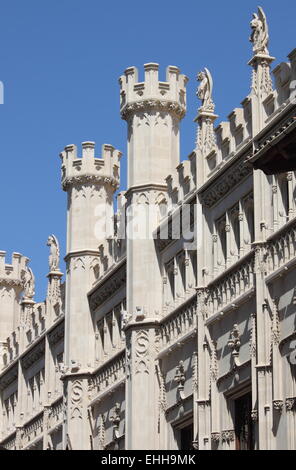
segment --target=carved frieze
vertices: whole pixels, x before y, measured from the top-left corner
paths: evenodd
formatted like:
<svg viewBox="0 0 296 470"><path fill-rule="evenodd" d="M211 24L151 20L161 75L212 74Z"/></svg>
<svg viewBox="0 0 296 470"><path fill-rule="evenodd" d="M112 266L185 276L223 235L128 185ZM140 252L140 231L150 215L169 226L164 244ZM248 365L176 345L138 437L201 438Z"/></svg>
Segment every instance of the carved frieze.
<svg viewBox="0 0 296 470"><path fill-rule="evenodd" d="M105 300L113 295L117 291L126 284L126 265L124 264L117 269L100 284L95 291L91 294L90 299L90 306L93 311L101 305Z"/></svg>
<svg viewBox="0 0 296 470"><path fill-rule="evenodd" d="M165 111L177 116L181 120L184 116L187 108L174 101L153 99L148 100L141 100L130 103L124 106L121 110L121 116L123 120L128 120L131 115L138 112L145 111L157 111L161 112Z"/></svg>
<svg viewBox="0 0 296 470"><path fill-rule="evenodd" d="M89 184L93 184L95 185L102 184L110 186L114 188L114 190L118 189L119 185L119 180L109 176L98 175L94 174L83 174L81 175L77 175L69 177L65 177L62 181L62 189L66 191L70 186L76 187L79 186Z"/></svg>
<svg viewBox="0 0 296 470"><path fill-rule="evenodd" d="M41 341L30 351L24 356L22 360L22 364L25 369L29 368L32 365L43 356L44 356L45 348L45 342Z"/></svg>

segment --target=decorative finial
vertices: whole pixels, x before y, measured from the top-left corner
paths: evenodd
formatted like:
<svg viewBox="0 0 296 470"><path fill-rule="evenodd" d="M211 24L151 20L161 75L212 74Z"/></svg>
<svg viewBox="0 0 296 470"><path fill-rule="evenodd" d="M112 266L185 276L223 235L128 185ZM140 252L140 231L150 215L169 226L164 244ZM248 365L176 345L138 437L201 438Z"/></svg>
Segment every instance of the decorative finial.
<svg viewBox="0 0 296 470"><path fill-rule="evenodd" d="M31 299L34 297L35 293L35 279L31 268L26 267L22 274L22 278L24 289L24 298L27 299Z"/></svg>
<svg viewBox="0 0 296 470"><path fill-rule="evenodd" d="M215 107L212 99L213 83L211 74L207 68L205 68L204 71L200 71L197 76L197 80L201 82L198 88L196 93L198 97L202 101L202 105L200 111L208 112L213 114Z"/></svg>
<svg viewBox="0 0 296 470"><path fill-rule="evenodd" d="M50 235L48 238L47 242L47 246L51 247L50 248L49 264L49 268L51 272L55 271L59 271L60 252L59 248L59 244L57 239L55 235Z"/></svg>
<svg viewBox="0 0 296 470"><path fill-rule="evenodd" d="M253 14L253 18L250 24L252 31L250 38L250 42L252 42L254 55L259 54L269 55L268 46L269 40L268 27L265 13L261 7L258 7L258 14L256 13Z"/></svg>

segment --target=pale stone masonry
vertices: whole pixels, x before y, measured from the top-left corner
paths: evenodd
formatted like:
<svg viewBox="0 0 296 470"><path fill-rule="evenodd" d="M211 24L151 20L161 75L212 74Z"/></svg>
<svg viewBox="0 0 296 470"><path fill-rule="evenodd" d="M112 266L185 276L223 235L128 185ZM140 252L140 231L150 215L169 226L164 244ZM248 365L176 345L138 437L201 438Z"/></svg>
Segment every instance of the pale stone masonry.
<svg viewBox="0 0 296 470"><path fill-rule="evenodd" d="M53 234L47 239L50 250L47 297L44 303L34 301L35 280L27 258L14 252L11 264L0 251L0 444L8 449L261 449L296 449L296 283L296 178L293 170L268 175L260 169L260 157L280 149L288 163L296 140L296 49L271 71L272 58L268 49L269 35L264 11L260 7L251 22L253 55L249 63L252 73L251 93L229 115L229 119L215 127L216 119L212 76L207 68L198 74L199 85L197 96L202 101L196 118L197 136L193 152L180 164L179 124L186 111L186 78L174 65L167 68L166 82L159 81L157 63L144 64L144 81L139 81L137 68L130 66L120 78L120 112L127 125L128 188L119 194L114 217L114 194L119 186L121 152L106 144L98 157L93 142L82 142L82 156L74 145L68 145L62 153L62 186L67 195L67 238L65 283L59 265L59 242ZM142 223L129 223L129 217L145 213L148 207L154 213L144 237ZM188 212L187 224L180 236L174 236L174 223Z"/></svg>

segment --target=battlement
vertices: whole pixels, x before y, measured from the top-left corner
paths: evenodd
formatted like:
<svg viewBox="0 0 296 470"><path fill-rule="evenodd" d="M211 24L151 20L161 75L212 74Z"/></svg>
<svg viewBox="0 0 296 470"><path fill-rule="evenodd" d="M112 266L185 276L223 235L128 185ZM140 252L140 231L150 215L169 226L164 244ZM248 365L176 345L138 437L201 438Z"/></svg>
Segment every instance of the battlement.
<svg viewBox="0 0 296 470"><path fill-rule="evenodd" d="M60 155L62 162L62 186L64 190L67 190L70 185L82 185L87 183L94 182L108 185L112 187L114 191L119 187L120 169L120 164L121 152L115 149L112 145L106 144L102 145L102 158L95 158L95 142L82 142L82 157L77 157L77 147L74 145L68 145Z"/></svg>
<svg viewBox="0 0 296 470"><path fill-rule="evenodd" d="M159 65L156 63L148 63L144 65L145 77L143 82L138 82L138 70L135 66L127 68L124 73L119 79L121 100L120 107L122 118L126 119L130 112L158 106L171 111L178 115L181 119L184 115L186 111L186 86L188 79L185 75L181 74L179 68L175 66L168 66L166 70L166 82L159 81L159 73L158 75Z"/></svg>
<svg viewBox="0 0 296 470"><path fill-rule="evenodd" d="M222 122L214 129L215 143L215 147L208 151L204 148L204 154L206 161L206 177L211 177L212 174L223 166L225 162L243 148L251 139L254 133L254 129L252 129L253 114L259 111L253 109L252 93L241 102L242 107L234 109L228 116L228 120ZM296 48L288 56L290 62L282 62L275 67L272 71L274 78L274 88L271 88L261 102L263 125L267 125L274 119L287 107L295 102L296 90Z"/></svg>
<svg viewBox="0 0 296 470"><path fill-rule="evenodd" d="M5 256L6 258L6 251L0 251L0 285L9 285L17 287L22 287L23 285L22 275L25 270L29 260L28 258L18 253L12 253L12 260L11 264L6 263Z"/></svg>
<svg viewBox="0 0 296 470"><path fill-rule="evenodd" d="M189 155L188 159L181 162L176 168L172 174L168 175L166 180L168 187L168 195L169 201L168 206L170 210L175 204L181 204L184 199L191 194L196 187L196 156L194 152Z"/></svg>

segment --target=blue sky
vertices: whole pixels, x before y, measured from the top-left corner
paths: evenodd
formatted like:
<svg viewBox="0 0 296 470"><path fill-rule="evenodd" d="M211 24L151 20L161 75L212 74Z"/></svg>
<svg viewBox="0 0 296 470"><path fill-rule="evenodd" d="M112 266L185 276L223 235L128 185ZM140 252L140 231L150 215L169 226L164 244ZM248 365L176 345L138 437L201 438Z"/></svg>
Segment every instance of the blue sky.
<svg viewBox="0 0 296 470"><path fill-rule="evenodd" d="M126 184L126 123L120 119L118 78L126 67L134 65L141 70L144 63L157 61L160 65L160 79L164 80L166 65L176 65L189 77L188 90L188 110L181 129L181 151L183 160L193 150L195 137L195 126L193 122L198 105L195 94L197 72L205 66L211 70L214 80L214 97L220 122L249 94L251 71L247 64L252 54L249 40L251 15L257 8L257 1L232 1L168 0L143 2L132 0L107 2L100 0L0 0L0 78L5 88L5 102L0 107L0 205L1 209L0 250L6 250L9 262L12 251L17 251L29 257L37 280L36 300L43 301L46 291L46 275L48 271L48 251L46 240L50 233L56 234L60 241L62 254L65 255L66 215L66 196L60 188L60 151L68 144L91 140L96 141L99 154L102 143L110 143L123 152L122 167L122 189ZM276 57L275 65L285 60L288 53L296 46L295 35L296 1L288 0L263 0L260 4L266 12L270 31L270 54Z"/></svg>

